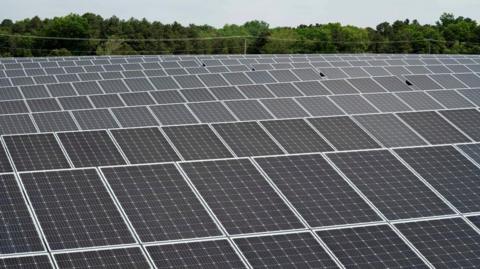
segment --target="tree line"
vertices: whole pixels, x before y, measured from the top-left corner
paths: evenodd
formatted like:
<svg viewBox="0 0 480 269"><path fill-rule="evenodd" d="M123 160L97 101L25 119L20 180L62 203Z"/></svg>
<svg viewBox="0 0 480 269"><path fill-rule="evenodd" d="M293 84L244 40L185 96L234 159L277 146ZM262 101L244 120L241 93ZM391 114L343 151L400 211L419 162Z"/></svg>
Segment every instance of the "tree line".
<svg viewBox="0 0 480 269"><path fill-rule="evenodd" d="M75 14L59 17L42 19L37 17L16 21L5 19L0 23L0 56L39 56L157 54L197 54L286 53L449 53L476 54L480 53L480 27L475 20L447 13L441 15L435 25L421 24L416 20L398 20L392 23L386 22L381 23L374 28L364 28L337 23L302 25L295 27L270 27L268 23L261 21L249 21L242 25L228 24L220 28L204 25L191 25L185 26L178 23L164 24L160 22L134 19L124 20L117 17L103 18L97 14L88 13L81 15Z"/></svg>

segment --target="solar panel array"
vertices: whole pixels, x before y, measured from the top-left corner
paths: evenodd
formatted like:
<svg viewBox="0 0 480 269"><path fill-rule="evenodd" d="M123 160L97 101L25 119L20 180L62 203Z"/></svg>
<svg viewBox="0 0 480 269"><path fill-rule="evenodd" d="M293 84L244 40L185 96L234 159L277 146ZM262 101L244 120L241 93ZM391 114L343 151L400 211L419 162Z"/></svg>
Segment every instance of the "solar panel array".
<svg viewBox="0 0 480 269"><path fill-rule="evenodd" d="M352 268L457 268L476 268L480 262L480 56L475 55L223 55L0 58L0 268Z"/></svg>

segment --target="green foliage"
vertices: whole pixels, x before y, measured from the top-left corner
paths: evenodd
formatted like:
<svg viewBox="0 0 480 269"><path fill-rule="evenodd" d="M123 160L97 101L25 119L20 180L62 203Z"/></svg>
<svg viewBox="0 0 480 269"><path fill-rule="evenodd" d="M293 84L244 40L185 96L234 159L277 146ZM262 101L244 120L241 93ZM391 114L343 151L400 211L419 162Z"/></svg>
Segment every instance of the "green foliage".
<svg viewBox="0 0 480 269"><path fill-rule="evenodd" d="M261 21L249 21L242 25L228 24L219 29L206 25L192 25L184 26L176 22L169 24L136 19L123 20L116 17L104 18L91 12L82 15L72 14L51 19L41 19L37 17L16 21L5 19L0 23L0 56L39 56L139 54L239 54L244 52L245 44L248 53L430 53L480 53L480 26L472 19L446 13L442 14L435 25L422 25L416 20L398 20L392 23L382 22L374 28L364 28L336 23L305 25L271 28L268 23ZM75 38L72 40L34 37L46 37Z"/></svg>

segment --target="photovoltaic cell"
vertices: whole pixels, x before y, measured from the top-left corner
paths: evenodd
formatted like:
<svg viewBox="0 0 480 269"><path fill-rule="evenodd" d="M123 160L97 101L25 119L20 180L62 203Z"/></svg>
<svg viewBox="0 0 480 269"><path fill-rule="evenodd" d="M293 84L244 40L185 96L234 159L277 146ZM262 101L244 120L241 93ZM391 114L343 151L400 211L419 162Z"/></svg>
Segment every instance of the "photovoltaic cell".
<svg viewBox="0 0 480 269"><path fill-rule="evenodd" d="M179 158L164 136L162 134L158 128L135 128L133 129L123 129L111 130L112 134L129 161L133 164L163 162L174 161L178 161Z"/></svg>
<svg viewBox="0 0 480 269"><path fill-rule="evenodd" d="M450 214L454 212L425 185L406 167L388 151L384 150L370 151L352 152L328 154L328 156L335 164L359 189L388 219L400 219Z"/></svg>
<svg viewBox="0 0 480 269"><path fill-rule="evenodd" d="M260 126L257 122L240 122L238 123L233 123L217 124L213 125L216 130L237 156L242 157L254 156L282 154L283 152Z"/></svg>
<svg viewBox="0 0 480 269"><path fill-rule="evenodd" d="M255 268L338 268L333 260L329 257L327 253L310 233L299 233L295 234L284 234L269 236L241 238L234 240L249 262Z"/></svg>
<svg viewBox="0 0 480 269"><path fill-rule="evenodd" d="M53 169L69 168L70 167L67 160L62 151L53 134L38 134L34 135L5 136L4 139L17 170L22 171L44 170Z"/></svg>
<svg viewBox="0 0 480 269"><path fill-rule="evenodd" d="M67 253L55 254L54 257L57 263L60 268L126 268L124 269L131 268L135 269L150 268L150 266L140 248L125 248L101 250L95 250L91 251Z"/></svg>
<svg viewBox="0 0 480 269"><path fill-rule="evenodd" d="M21 178L41 226L51 249L55 250L73 248L133 243L134 240L97 173L93 168L84 170L70 170L30 173L21 174Z"/></svg>
<svg viewBox="0 0 480 269"><path fill-rule="evenodd" d="M181 166L217 217L224 226L229 234L234 234L282 230L289 229L302 228L301 224L294 214L275 192L251 162L247 159L210 161L182 163Z"/></svg>
<svg viewBox="0 0 480 269"><path fill-rule="evenodd" d="M218 240L214 241L205 241L167 245L149 246L146 248L158 269L177 269L210 268L216 269L227 268L245 268L245 266L230 244L225 240Z"/></svg>
<svg viewBox="0 0 480 269"><path fill-rule="evenodd" d="M461 212L473 212L480 211L480 187L478 183L480 176L480 169L454 148L450 146L443 146L441 147L431 147L417 148L399 149L395 151L428 182Z"/></svg>
<svg viewBox="0 0 480 269"><path fill-rule="evenodd" d="M328 117L326 118L313 118L308 120L327 140L331 142L336 149L341 150L350 150L361 149L378 148L380 147L374 140L348 117Z"/></svg>
<svg viewBox="0 0 480 269"><path fill-rule="evenodd" d="M397 115L408 124L423 137L433 144L444 144L453 143L470 142L470 140L446 121L439 115L434 112L416 112L414 113L402 113Z"/></svg>
<svg viewBox="0 0 480 269"><path fill-rule="evenodd" d="M300 214L312 227L336 225L376 221L381 220L377 215L368 205L329 164L325 161L321 155L295 155L289 156L258 158L255 159L268 176L292 204Z"/></svg>
<svg viewBox="0 0 480 269"><path fill-rule="evenodd" d="M89 167L109 165L114 165L125 164L125 162L114 144L108 135L106 131L89 131L87 132L77 132L59 133L58 136L66 151L73 163L75 167Z"/></svg>
<svg viewBox="0 0 480 269"><path fill-rule="evenodd" d="M385 225L379 225L377 226L372 226L342 229L319 231L318 234L321 238L338 258L346 268L429 268L423 262L395 232L389 227Z"/></svg>
<svg viewBox="0 0 480 269"><path fill-rule="evenodd" d="M215 236L222 234L186 182L173 164L163 164L161 165L150 165L103 168L102 171L140 238L144 242Z"/></svg>
<svg viewBox="0 0 480 269"><path fill-rule="evenodd" d="M480 261L480 235L460 218L435 220L397 224L396 226L405 236L429 261L432 265L438 268L473 268L477 267Z"/></svg>
<svg viewBox="0 0 480 269"><path fill-rule="evenodd" d="M289 120L267 121L260 122L284 148L288 153L299 153L316 152L329 151L333 150L323 138L316 133L305 121L300 119L296 120Z"/></svg>
<svg viewBox="0 0 480 269"><path fill-rule="evenodd" d="M227 158L232 157L232 156L228 149L223 145L221 141L210 128L208 125L193 125L189 126L179 126L165 127L163 129L185 160Z"/></svg>

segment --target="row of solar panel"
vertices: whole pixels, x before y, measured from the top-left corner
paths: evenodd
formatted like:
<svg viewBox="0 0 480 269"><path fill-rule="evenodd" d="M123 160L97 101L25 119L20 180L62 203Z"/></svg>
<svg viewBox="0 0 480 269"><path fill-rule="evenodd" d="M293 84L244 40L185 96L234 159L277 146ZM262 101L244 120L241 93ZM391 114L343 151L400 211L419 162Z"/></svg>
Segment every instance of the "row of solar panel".
<svg viewBox="0 0 480 269"><path fill-rule="evenodd" d="M168 68L162 67L157 63L113 65L77 66L22 69L14 69L0 70L0 77L13 78L18 78L29 76L40 77L50 75L58 75L58 81L63 81L67 79L86 80L91 80L100 74L104 78L125 77L159 76L168 75L200 74L215 73L223 73L255 70L259 71L264 70L305 69L305 68L318 70L322 75L332 79L338 78L355 77L361 77L410 74L431 74L480 72L480 65L464 65L460 64L452 65L426 65L398 66L341 66L336 67L328 63L315 62L311 63L271 64L236 65L201 67L185 67L172 65ZM79 78L71 74L80 74ZM319 79L317 73L315 79Z"/></svg>
<svg viewBox="0 0 480 269"><path fill-rule="evenodd" d="M57 254L53 255L55 264L60 268L95 268L99 267L126 268L150 268L149 259L159 268L165 269L182 268L245 268L249 266L256 268L263 268L295 266L299 268L338 268L334 261L311 233L303 232L234 239L235 245L225 240L216 240L153 246L146 246L148 256L144 255L139 247L129 247L104 250L95 250ZM419 255L388 225L376 225L363 227L321 231L316 233L324 242L343 266L359 268L367 267L390 268L429 268ZM444 219L400 224L393 226L404 234L409 241L426 261L436 267L475 267L478 263L479 236L465 221L459 218ZM0 259L0 266L7 269L28 268L48 269L53 267L47 255L39 255ZM469 217L470 221L480 226L480 217ZM240 249L242 257L237 253L234 247ZM241 260L244 256L249 264Z"/></svg>
<svg viewBox="0 0 480 269"><path fill-rule="evenodd" d="M106 167L99 170L83 169L20 173L18 179L12 174L0 175L2 192L8 202L2 208L2 221L10 223L2 253L34 252L45 250L21 193L22 187L50 250L57 250L128 244L152 242L171 240L237 235L233 241L253 266L267 267L280 264L335 264L318 242L324 242L345 266L376 263L411 267L407 260L415 258L415 263L422 263L406 243L410 243L435 266L476 265L480 258L480 218L444 218L468 212L478 212L480 208L478 177L480 168L452 146L433 147L335 153L324 156L316 154L246 159L234 159L166 164ZM309 233L293 233L251 236L255 233L302 230L323 226L329 227L317 232L322 241L318 241ZM95 263L99 257L72 253L61 262ZM478 144L461 146L468 152L473 151L478 162L480 148ZM146 247L149 252L153 249L188 247L184 244ZM362 227L339 229L330 226L362 223ZM195 263L219 261L198 259L190 259ZM163 264L171 258L170 254L161 258ZM396 220L393 225L384 225L386 220ZM305 241L314 249L306 251ZM223 251L230 249L224 240ZM434 220L411 220L434 217ZM367 253L361 253L366 248L371 250ZM363 223L375 223L372 227ZM135 260L143 255L134 255ZM405 223L402 219L412 219Z"/></svg>
<svg viewBox="0 0 480 269"><path fill-rule="evenodd" d="M277 78L271 77L267 71L261 71L242 73L211 74L121 79L45 84L47 85L34 85L12 86L9 80L0 89L0 101L11 100L56 97L118 93L141 92L148 91L153 92L158 90L162 91L176 89L183 89L181 96L186 95L194 96L194 92L209 92L208 87L213 92L222 92L216 99L223 100L230 100L224 97L225 93L241 91L247 97L259 98L278 97L308 96L342 94L350 94L384 92L395 92L419 90L480 88L480 76L472 74L405 75L401 78L393 76L366 78L339 79L315 81L310 77L301 77L302 82L288 70L283 70L282 74L275 74ZM257 91L271 93L265 97L261 93L259 97L255 97ZM203 98L184 98L190 101L203 101ZM238 94L233 93L234 99L238 99ZM230 85L239 86L238 90ZM193 89L186 92L185 89Z"/></svg>
<svg viewBox="0 0 480 269"><path fill-rule="evenodd" d="M157 105L168 105L182 107L195 113L201 122L212 122L242 120L249 120L354 114L360 114L384 112L399 112L417 110L427 110L469 108L480 106L480 89L411 91L386 93L381 87L376 88L366 88L373 93L357 94L346 92L332 96L330 91L323 87L317 82L298 83L297 88L290 84L251 85L247 86L190 89L108 94L100 94L84 96L73 96L50 98L46 89L38 87L16 88L9 88L0 99L9 99L9 101L0 101L0 115L18 114L61 111L70 111L110 108L114 115L120 118L128 111L139 111L144 110L146 114L150 114L147 110L157 111L162 109ZM216 110L226 114L205 116L209 110ZM21 96L39 97L22 100ZM146 126L140 122L132 126ZM327 86L337 86L340 81ZM354 90L354 88L339 88L345 90ZM128 124L123 127L133 127ZM163 118L162 114L156 116ZM310 96L305 97L304 93Z"/></svg>
<svg viewBox="0 0 480 269"><path fill-rule="evenodd" d="M157 128L139 128L76 132L69 132L4 136L5 143L12 156L13 163L19 171L29 171L68 168L73 167L90 167L131 163L147 163L186 160L217 159L224 158L304 153L370 149L389 147L421 146L430 144L469 143L480 140L480 112L476 110L442 110L442 115L462 129L456 128L435 112L423 112L400 114L398 118L391 114L368 115L355 117L356 122L348 117L336 117L254 122L227 123L208 125L192 125ZM11 172L12 168L4 158L5 167L3 172Z"/></svg>
<svg viewBox="0 0 480 269"><path fill-rule="evenodd" d="M132 56L91 56L69 57L53 57L43 58L39 57L33 58L6 58L0 59L0 63L14 66L14 64L23 63L74 62L79 65L113 64L155 62L195 61L212 65L222 65L258 63L320 62L371 61L371 65L396 65L400 64L405 65L440 64L456 64L461 63L466 64L479 63L479 57L475 55L388 55L384 54L359 56L358 54L318 55L284 55L263 55L201 55L161 56L140 56L136 55Z"/></svg>

